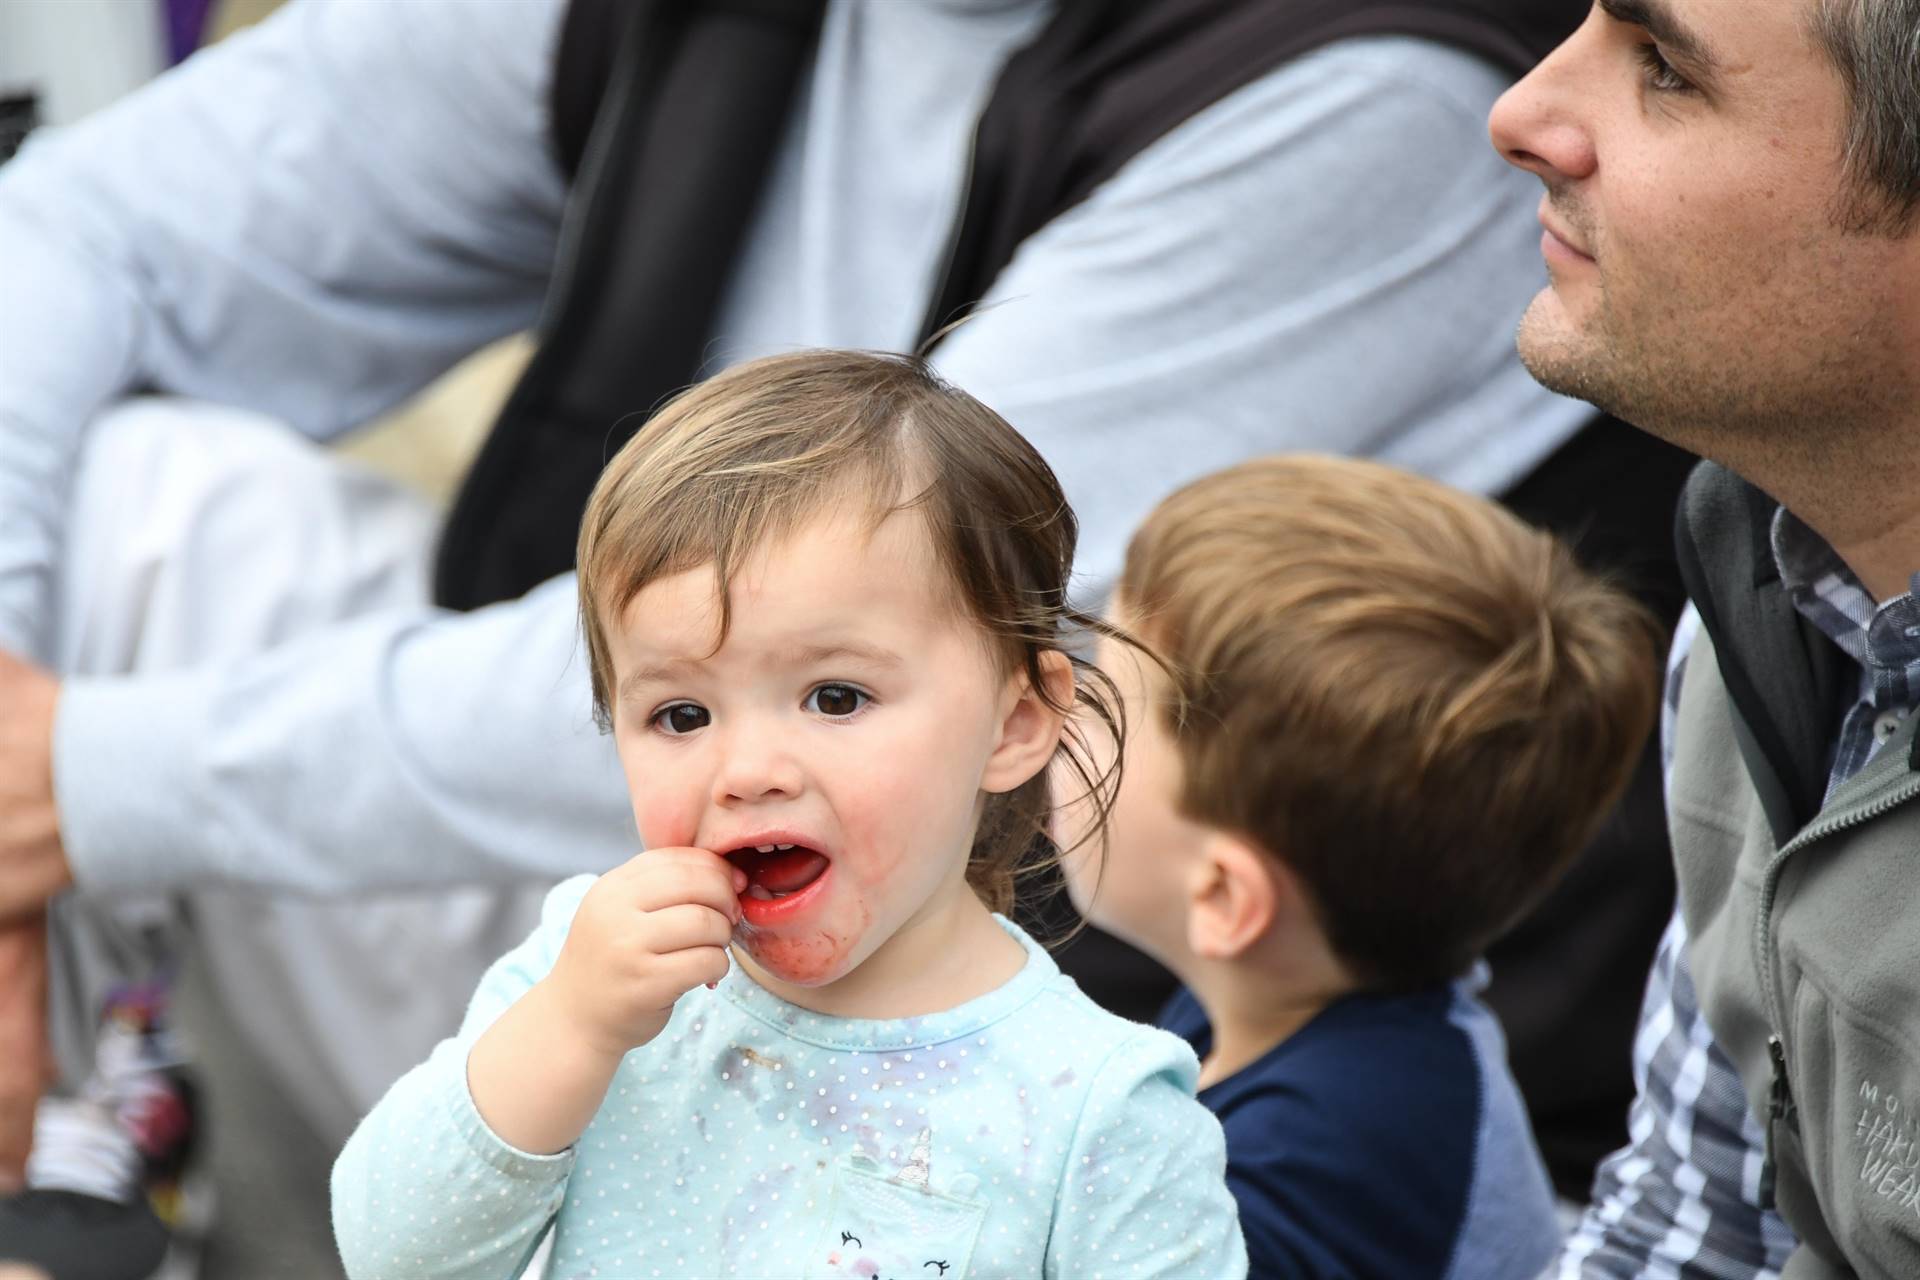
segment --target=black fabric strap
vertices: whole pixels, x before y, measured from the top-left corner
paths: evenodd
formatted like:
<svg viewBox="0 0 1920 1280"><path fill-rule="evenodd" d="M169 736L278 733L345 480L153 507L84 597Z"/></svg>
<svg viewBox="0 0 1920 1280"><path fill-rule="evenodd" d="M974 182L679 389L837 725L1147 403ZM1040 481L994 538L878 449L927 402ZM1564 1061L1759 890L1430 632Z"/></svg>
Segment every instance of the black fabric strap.
<svg viewBox="0 0 1920 1280"><path fill-rule="evenodd" d="M1771 547L1771 523L1778 503L1718 464L1701 463L1688 481L1675 527L1680 572L1714 647L1736 720L1736 737L1777 845L1786 844L1820 808L1828 779L1827 750L1844 693L1844 656L1834 643L1798 613L1779 578Z"/></svg>
<svg viewBox="0 0 1920 1280"><path fill-rule="evenodd" d="M37 95L32 93L0 95L0 164L14 155L39 122L39 107Z"/></svg>
<svg viewBox="0 0 1920 1280"><path fill-rule="evenodd" d="M569 5L560 34L551 89L549 130L556 157L569 183L577 179L591 130L613 79L615 65L631 25L636 21L676 28L684 23L684 15L654 16L663 6L660 0L575 0ZM684 10L683 1L674 6Z"/></svg>
<svg viewBox="0 0 1920 1280"><path fill-rule="evenodd" d="M587 140L575 137L586 82L568 78L555 86L556 152L579 155L578 194L569 209L537 354L513 392L463 484L443 533L434 585L438 603L462 609L511 598L573 566L575 530L586 498L606 460L662 399L694 380L721 300L817 36L824 0L626 0L623 18L608 17L609 0L575 0L561 44L562 56L590 68L594 40L618 30L621 49Z"/></svg>

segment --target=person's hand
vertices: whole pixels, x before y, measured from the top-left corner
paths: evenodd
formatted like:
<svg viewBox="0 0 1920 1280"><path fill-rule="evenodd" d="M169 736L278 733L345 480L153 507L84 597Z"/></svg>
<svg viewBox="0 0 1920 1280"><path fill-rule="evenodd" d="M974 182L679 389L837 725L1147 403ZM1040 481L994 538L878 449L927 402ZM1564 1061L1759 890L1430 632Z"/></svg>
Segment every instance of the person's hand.
<svg viewBox="0 0 1920 1280"><path fill-rule="evenodd" d="M0 923L37 913L55 894L73 882L61 839L52 781L52 741L59 682L45 671L0 650Z"/></svg>
<svg viewBox="0 0 1920 1280"><path fill-rule="evenodd" d="M47 1038L47 940L44 914L37 915L0 927L0 1046L5 1046L0 1055L0 1193L11 1193L23 1187L26 1160L31 1148L38 1100L51 1079L51 1061Z"/></svg>
<svg viewBox="0 0 1920 1280"><path fill-rule="evenodd" d="M600 878L582 900L552 971L543 981L561 1018L596 1052L615 1058L650 1041L664 1027L678 998L694 987L717 982L728 972L727 946L740 915L738 893L747 887L746 874L712 851L683 847L648 850Z"/></svg>

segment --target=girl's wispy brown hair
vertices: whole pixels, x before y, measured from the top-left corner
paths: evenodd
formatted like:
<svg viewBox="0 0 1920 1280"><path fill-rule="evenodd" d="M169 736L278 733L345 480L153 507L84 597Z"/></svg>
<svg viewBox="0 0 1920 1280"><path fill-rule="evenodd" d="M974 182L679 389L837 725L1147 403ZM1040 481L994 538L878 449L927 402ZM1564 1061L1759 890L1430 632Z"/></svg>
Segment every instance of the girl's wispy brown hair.
<svg viewBox="0 0 1920 1280"><path fill-rule="evenodd" d="M1074 632L1109 633L1107 625L1068 606L1067 595L1078 525L1051 469L1027 441L987 406L939 378L921 358L869 352L810 350L745 363L692 387L662 408L605 467L584 514L577 555L581 616L590 660L595 718L604 731L612 726L614 684L607 632L648 583L711 565L721 608L718 646L730 627L729 590L735 574L754 553L831 509L865 510L874 527L895 512L912 511L922 519L954 609L977 625L1005 672L1019 671L1056 710L1086 714L1117 735L1123 732L1119 702L1107 677L1071 653ZM1010 910L1018 879L1047 870L1046 861L1026 860L1052 809L1045 770L1018 790L989 797L970 856L968 882L991 910ZM1095 804L1094 836L1103 831L1119 768L1098 769L1071 717L1059 751ZM1064 652L1075 669L1074 706L1059 706L1041 665L1044 653Z"/></svg>

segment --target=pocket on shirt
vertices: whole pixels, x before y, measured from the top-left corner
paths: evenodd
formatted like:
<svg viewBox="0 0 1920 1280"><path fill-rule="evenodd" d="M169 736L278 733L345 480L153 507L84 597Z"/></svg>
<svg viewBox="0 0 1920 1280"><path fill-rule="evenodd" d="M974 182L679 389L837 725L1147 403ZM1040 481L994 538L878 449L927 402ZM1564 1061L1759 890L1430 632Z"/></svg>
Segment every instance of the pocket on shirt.
<svg viewBox="0 0 1920 1280"><path fill-rule="evenodd" d="M1802 1150L1827 1230L1861 1272L1920 1277L1920 1058L1887 1029L1858 1016L1804 971L1792 999L1790 1058Z"/></svg>
<svg viewBox="0 0 1920 1280"><path fill-rule="evenodd" d="M837 1163L827 1212L804 1264L806 1280L841 1280L847 1276L885 1280L965 1280L985 1216L986 1204L969 1196L886 1175L880 1165L861 1153ZM974 1180L965 1179L969 1191Z"/></svg>

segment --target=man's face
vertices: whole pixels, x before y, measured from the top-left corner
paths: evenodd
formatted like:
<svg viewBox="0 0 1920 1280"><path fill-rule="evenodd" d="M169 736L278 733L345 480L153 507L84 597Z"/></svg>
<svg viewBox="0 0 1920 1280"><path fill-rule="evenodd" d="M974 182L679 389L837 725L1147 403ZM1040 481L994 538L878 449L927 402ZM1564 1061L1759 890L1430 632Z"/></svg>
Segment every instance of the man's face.
<svg viewBox="0 0 1920 1280"><path fill-rule="evenodd" d="M732 583L730 630L716 650L719 610L710 566L662 578L641 589L610 636L615 681L614 730L642 841L649 847L696 846L727 856L749 874L736 941L765 985L821 988L869 961L884 965L917 930L936 938L960 912L981 909L964 879L987 766L1012 697L976 626L960 616L945 594L925 530L916 517L895 513L874 530L852 517L824 516L751 558Z"/></svg>
<svg viewBox="0 0 1920 1280"><path fill-rule="evenodd" d="M1848 228L1849 199L1855 190L1842 158L1847 118L1842 80L1811 31L1812 0L1600 0L1579 31L1494 106L1490 134L1502 154L1544 181L1542 250L1551 279L1520 323L1519 353L1537 379L1738 468L1757 448L1803 456L1849 424L1908 409L1912 382L1905 316L1920 278L1913 239Z"/></svg>

